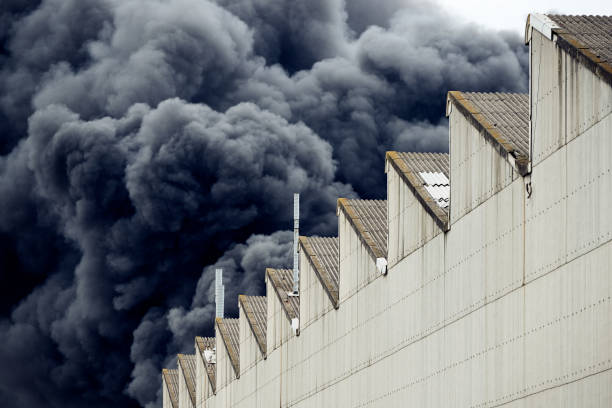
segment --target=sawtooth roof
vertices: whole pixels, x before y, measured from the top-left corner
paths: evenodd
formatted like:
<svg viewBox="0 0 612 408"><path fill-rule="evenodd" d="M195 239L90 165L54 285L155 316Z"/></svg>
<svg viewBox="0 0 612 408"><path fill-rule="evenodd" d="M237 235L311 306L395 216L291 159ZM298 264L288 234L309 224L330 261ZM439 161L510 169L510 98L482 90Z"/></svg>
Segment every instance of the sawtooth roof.
<svg viewBox="0 0 612 408"><path fill-rule="evenodd" d="M265 359L266 355L266 349L267 312L267 298L264 296L250 296L240 295L239 300L248 322L254 334L261 352Z"/></svg>
<svg viewBox="0 0 612 408"><path fill-rule="evenodd" d="M465 117L470 120L472 124L486 135L488 140L498 147L498 151L505 157L511 156L515 166L521 175L525 175L528 171L529 155L529 95L517 93L489 93L471 92L449 91L448 97Z"/></svg>
<svg viewBox="0 0 612 408"><path fill-rule="evenodd" d="M339 290L339 246L337 237L307 237L301 236L299 239L302 247L317 276L322 284L331 301L335 308L338 308Z"/></svg>
<svg viewBox="0 0 612 408"><path fill-rule="evenodd" d="M387 209L387 200L374 200L352 199L340 198L338 201L338 208L343 211L351 223L358 232L360 237L374 258L387 258L387 238L388 232Z"/></svg>
<svg viewBox="0 0 612 408"><path fill-rule="evenodd" d="M434 219L440 228L444 231L448 231L448 219L450 188L449 155L446 153L430 153L400 152L390 151L386 153L386 161L391 164L411 189L424 208ZM430 181L425 179L422 173L442 173L447 180L440 180L439 184L431 185ZM432 195L433 187L440 191L436 196Z"/></svg>
<svg viewBox="0 0 612 408"><path fill-rule="evenodd" d="M179 366L182 370L183 374L192 404L195 406L195 390L196 368L195 355L178 354L178 358Z"/></svg>
<svg viewBox="0 0 612 408"><path fill-rule="evenodd" d="M237 378L240 377L239 354L239 346L240 342L239 335L239 323L238 319L220 318L216 318L216 323L229 356Z"/></svg>
<svg viewBox="0 0 612 408"><path fill-rule="evenodd" d="M266 273L278 297L289 320L299 317L299 296L288 296L288 293L293 291L293 269L279 269L267 268Z"/></svg>
<svg viewBox="0 0 612 408"><path fill-rule="evenodd" d="M557 43L558 45L583 62L599 76L607 80L608 83L612 85L612 16L574 15L562 15L548 14L547 17L560 27L551 29L558 36Z"/></svg>
<svg viewBox="0 0 612 408"><path fill-rule="evenodd" d="M216 384L215 380L216 370L216 364L207 361L204 354L204 350L215 350L216 345L214 337L204 337L196 336L195 340L200 356L203 361L213 392L216 392Z"/></svg>
<svg viewBox="0 0 612 408"><path fill-rule="evenodd" d="M162 375L165 381L167 388L173 408L178 408L179 403L178 402L178 369L162 369Z"/></svg>

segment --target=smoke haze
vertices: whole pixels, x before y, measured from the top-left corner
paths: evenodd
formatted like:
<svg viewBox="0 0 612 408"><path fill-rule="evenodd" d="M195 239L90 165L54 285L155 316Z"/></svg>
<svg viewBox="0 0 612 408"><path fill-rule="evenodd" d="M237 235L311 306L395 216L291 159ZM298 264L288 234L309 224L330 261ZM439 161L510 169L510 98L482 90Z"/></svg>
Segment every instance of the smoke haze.
<svg viewBox="0 0 612 408"><path fill-rule="evenodd" d="M528 55L518 36L455 23L451 16L423 1L309 0L3 0L0 6L0 345L0 399L6 407L160 407L160 369L174 363L176 352L191 352L195 335L212 335L214 308L214 267L224 267L227 313L237 313L237 294L263 294L264 267L291 266L292 193L301 192L301 234L336 235L336 198L340 197L383 198L385 194L384 155L385 150L447 151L448 133L444 110L446 92L453 89L476 91L526 91Z"/></svg>

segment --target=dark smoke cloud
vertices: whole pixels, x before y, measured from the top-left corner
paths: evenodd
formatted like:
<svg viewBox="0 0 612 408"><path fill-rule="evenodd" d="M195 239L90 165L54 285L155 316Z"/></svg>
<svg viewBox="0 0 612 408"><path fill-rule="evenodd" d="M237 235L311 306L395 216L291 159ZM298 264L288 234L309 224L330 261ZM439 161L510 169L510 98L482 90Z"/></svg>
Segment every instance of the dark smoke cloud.
<svg viewBox="0 0 612 408"><path fill-rule="evenodd" d="M426 3L412 0L361 1L208 0L10 0L0 3L0 342L0 400L8 407L160 406L160 367L174 365L176 352L190 352L194 335L212 335L214 268L224 267L228 313L237 313L237 294L262 294L264 267L290 266L292 192L301 192L302 234L336 234L335 201L340 196L384 197L383 159L385 149L446 151L448 132L443 110L448 89L483 91L525 91L527 55L519 37L458 24Z"/></svg>

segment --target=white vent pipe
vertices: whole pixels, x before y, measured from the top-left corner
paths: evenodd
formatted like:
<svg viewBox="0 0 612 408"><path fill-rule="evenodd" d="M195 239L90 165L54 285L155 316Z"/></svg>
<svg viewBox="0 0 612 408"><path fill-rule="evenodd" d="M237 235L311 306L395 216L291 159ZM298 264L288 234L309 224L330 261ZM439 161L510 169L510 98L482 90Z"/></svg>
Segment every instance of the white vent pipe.
<svg viewBox="0 0 612 408"><path fill-rule="evenodd" d="M223 272L223 268L216 268L215 289L215 293L216 313L216 317L223 318L224 316L224 286L222 282Z"/></svg>

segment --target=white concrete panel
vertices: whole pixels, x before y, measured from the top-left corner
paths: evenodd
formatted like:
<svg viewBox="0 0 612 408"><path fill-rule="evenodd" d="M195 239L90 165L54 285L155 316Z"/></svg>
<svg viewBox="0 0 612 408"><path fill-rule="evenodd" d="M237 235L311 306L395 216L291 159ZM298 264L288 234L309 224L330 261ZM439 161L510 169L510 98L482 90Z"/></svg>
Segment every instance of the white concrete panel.
<svg viewBox="0 0 612 408"><path fill-rule="evenodd" d="M566 217L567 195L566 184L567 174L566 151L564 146L532 169L531 181L533 191L530 198L526 199L525 272L525 282L528 282L562 265L566 259Z"/></svg>
<svg viewBox="0 0 612 408"><path fill-rule="evenodd" d="M387 181L388 191L387 195L388 211L389 235L388 262L391 267L408 255L442 232L431 215L426 211L411 189L398 173L393 166L387 164Z"/></svg>
<svg viewBox="0 0 612 408"><path fill-rule="evenodd" d="M508 185L518 176L508 161L499 154L496 149L465 117L458 109L452 109L449 120L451 198L450 215L451 225Z"/></svg>

